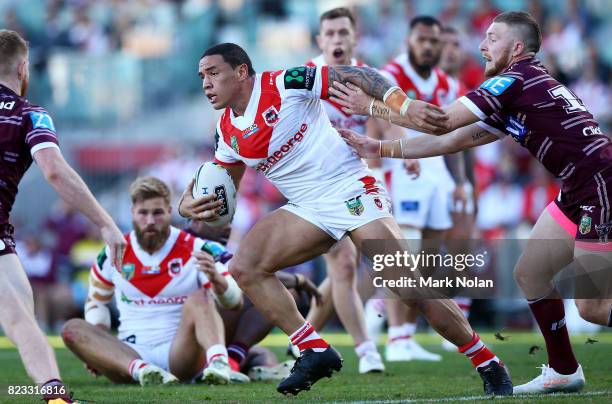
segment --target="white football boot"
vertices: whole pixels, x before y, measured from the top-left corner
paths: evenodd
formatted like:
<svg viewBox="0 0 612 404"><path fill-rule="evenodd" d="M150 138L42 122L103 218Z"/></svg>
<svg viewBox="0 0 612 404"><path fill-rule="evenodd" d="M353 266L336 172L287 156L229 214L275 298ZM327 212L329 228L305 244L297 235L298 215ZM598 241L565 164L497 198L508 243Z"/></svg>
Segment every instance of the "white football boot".
<svg viewBox="0 0 612 404"><path fill-rule="evenodd" d="M546 394L556 392L576 392L581 390L585 384L585 379L582 368L580 364L574 373L570 375L563 375L558 373L552 368L547 365L541 365L542 372L539 376L527 383L514 387L513 393L516 395L519 394Z"/></svg>
<svg viewBox="0 0 612 404"><path fill-rule="evenodd" d="M359 373L362 374L373 373L377 373L384 372L385 368L381 355L376 351L369 351L359 359Z"/></svg>
<svg viewBox="0 0 612 404"><path fill-rule="evenodd" d="M230 378L231 368L226 357L221 356L214 359L210 363L203 372L202 379L205 383L210 384L222 385L230 383Z"/></svg>
<svg viewBox="0 0 612 404"><path fill-rule="evenodd" d="M175 376L161 368L152 364L148 364L140 370L138 379L141 386L158 385L171 385L178 384L179 380Z"/></svg>
<svg viewBox="0 0 612 404"><path fill-rule="evenodd" d="M249 377L245 374L238 371L230 370L230 383L233 384L238 384L247 383L251 381Z"/></svg>
<svg viewBox="0 0 612 404"><path fill-rule="evenodd" d="M441 355L430 352L426 350L412 338L400 339L387 344L385 350L385 356L387 361L391 362L416 360L423 361L432 361L436 362L442 360Z"/></svg>
<svg viewBox="0 0 612 404"><path fill-rule="evenodd" d="M291 370L296 360L289 360L274 366L255 366L249 370L248 375L252 381L279 381L284 379L289 376Z"/></svg>

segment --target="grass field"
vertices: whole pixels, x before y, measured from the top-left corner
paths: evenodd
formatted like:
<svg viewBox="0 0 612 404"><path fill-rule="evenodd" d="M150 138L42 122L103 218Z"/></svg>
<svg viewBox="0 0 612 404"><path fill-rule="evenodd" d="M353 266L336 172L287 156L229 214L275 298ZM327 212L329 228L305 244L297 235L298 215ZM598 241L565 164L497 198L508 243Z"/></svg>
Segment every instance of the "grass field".
<svg viewBox="0 0 612 404"><path fill-rule="evenodd" d="M362 376L358 374L356 358L346 334L325 334L329 341L343 354L345 361L343 371L332 378L323 380L316 384L311 392L302 392L297 398L286 398L276 393L274 383L253 383L246 385L221 386L189 385L172 388L157 387L144 389L138 386L116 386L103 379L94 379L85 372L81 363L63 346L58 338L50 338L55 347L64 380L70 385L75 398L98 403L175 403L216 402L297 402L384 402L388 403L411 402L477 402L491 399L482 396L482 384L480 378L461 354L441 352L439 337L425 334L418 334L416 339L429 349L443 354L444 360L440 363L411 362L387 364L387 371L383 374ZM612 333L604 333L591 337L599 342L586 344L587 336L573 336L574 348L587 376L587 386L581 393L540 397L514 397L510 399L496 399L495 403L540 403L575 402L612 403ZM524 383L539 374L538 366L547 361L543 349L530 356L528 351L533 345L544 346L541 336L529 333L508 333L509 339L505 341L496 340L492 334L483 334L482 338L508 364L515 384ZM0 378L2 385L1 402L41 402L32 396L8 397L6 386L30 384L16 351L5 338L0 338ZM285 335L273 334L263 342L270 347L284 360Z"/></svg>

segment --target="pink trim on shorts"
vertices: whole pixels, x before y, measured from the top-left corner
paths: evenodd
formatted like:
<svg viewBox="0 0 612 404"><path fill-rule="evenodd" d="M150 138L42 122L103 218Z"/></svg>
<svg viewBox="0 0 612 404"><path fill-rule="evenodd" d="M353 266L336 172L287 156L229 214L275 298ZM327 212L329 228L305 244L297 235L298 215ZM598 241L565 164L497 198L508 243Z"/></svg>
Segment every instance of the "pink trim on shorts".
<svg viewBox="0 0 612 404"><path fill-rule="evenodd" d="M561 210L555 202L556 201L552 201L546 208L553 218L570 236L575 237L577 232L577 225L570 220Z"/></svg>
<svg viewBox="0 0 612 404"><path fill-rule="evenodd" d="M593 242L589 242L576 240L575 244L576 248L579 248L584 250L602 252L612 252L612 242L603 243Z"/></svg>

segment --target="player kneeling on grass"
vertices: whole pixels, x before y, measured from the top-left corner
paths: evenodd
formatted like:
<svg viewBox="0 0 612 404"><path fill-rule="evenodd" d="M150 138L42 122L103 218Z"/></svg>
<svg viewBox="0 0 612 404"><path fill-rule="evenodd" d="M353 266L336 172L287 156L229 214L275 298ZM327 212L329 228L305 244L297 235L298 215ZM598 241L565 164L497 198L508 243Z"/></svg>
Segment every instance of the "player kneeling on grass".
<svg viewBox="0 0 612 404"><path fill-rule="evenodd" d="M241 291L223 265L203 250L204 241L170 225L171 219L170 192L166 184L152 176L136 179L130 188L134 230L125 236L128 244L122 268L116 269L107 257L108 247L103 250L91 269L89 293L85 308L85 319L71 319L64 326L62 337L67 347L81 359L94 374L102 374L117 383L138 382L142 385L175 383L194 380L203 370L202 381L215 384L226 384L231 381L248 381L248 377L231 371L228 362L223 323L217 309L217 303L226 308L240 308L242 301ZM107 305L115 294L120 321L117 338L110 334L110 313Z"/></svg>

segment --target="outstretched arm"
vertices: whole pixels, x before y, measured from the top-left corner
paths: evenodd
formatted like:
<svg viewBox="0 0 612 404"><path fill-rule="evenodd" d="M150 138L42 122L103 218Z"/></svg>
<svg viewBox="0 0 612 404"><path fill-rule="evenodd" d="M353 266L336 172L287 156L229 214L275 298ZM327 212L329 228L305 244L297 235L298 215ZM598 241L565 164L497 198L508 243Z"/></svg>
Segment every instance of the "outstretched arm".
<svg viewBox="0 0 612 404"><path fill-rule="evenodd" d="M377 71L369 67L347 66L329 66L328 71L328 81L329 91L333 94L333 86L337 84L341 85L350 83L356 88L361 89L366 94L372 97L381 105L396 114L429 132L442 131L447 125L448 118L441 108L421 101L410 99L399 87L394 86ZM368 112L362 112L361 115L368 115Z"/></svg>
<svg viewBox="0 0 612 404"><path fill-rule="evenodd" d="M362 87L352 82L345 85L336 81L329 91L332 95L331 99L342 106L344 111L351 114L366 115L385 120L397 125L417 130L422 132L434 134L444 134L479 121L479 118L458 100L443 109L449 118L432 125L428 126L429 121L422 122L408 115L403 116L395 111L366 90ZM431 105L426 103L422 104Z"/></svg>
<svg viewBox="0 0 612 404"><path fill-rule="evenodd" d="M340 134L349 145L354 148L361 157L366 158L384 157L395 158L412 159L430 157L452 153L478 146L490 143L498 139L498 137L484 130L475 124L457 130L450 134L442 136L433 136L427 135L411 138L404 138L396 140L386 141L378 141L360 136L349 130L339 129Z"/></svg>

